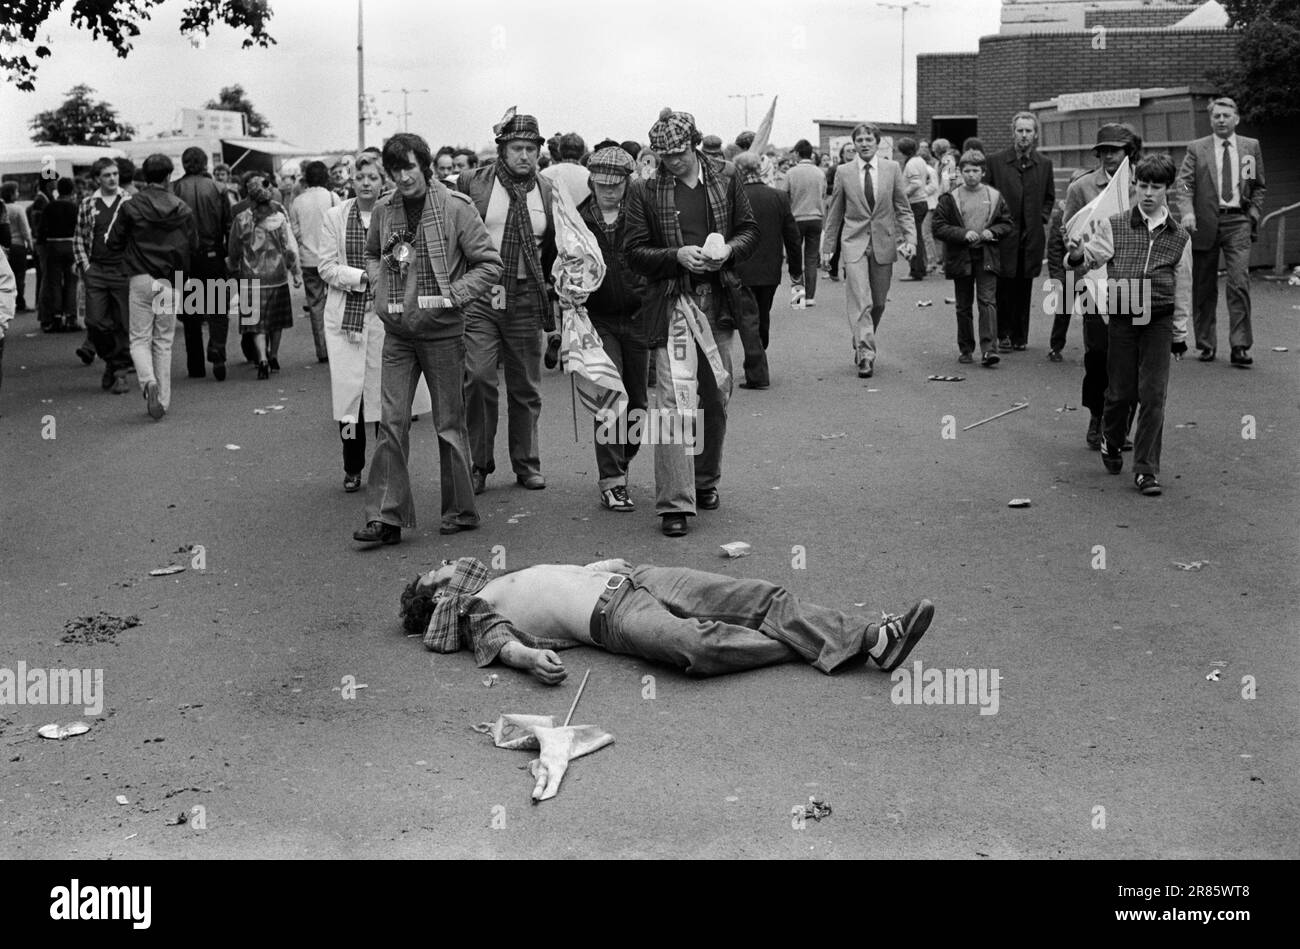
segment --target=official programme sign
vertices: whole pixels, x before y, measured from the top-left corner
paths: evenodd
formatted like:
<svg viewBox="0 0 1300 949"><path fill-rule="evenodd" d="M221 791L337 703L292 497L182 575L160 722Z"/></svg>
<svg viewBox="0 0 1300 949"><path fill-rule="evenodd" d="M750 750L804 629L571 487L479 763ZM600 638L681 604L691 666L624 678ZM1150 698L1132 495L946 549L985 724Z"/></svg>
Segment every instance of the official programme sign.
<svg viewBox="0 0 1300 949"><path fill-rule="evenodd" d="M244 124L245 117L242 112L215 110L182 109L182 135L191 137L234 138L243 137L245 133Z"/></svg>
<svg viewBox="0 0 1300 949"><path fill-rule="evenodd" d="M1088 110L1124 108L1136 108L1141 104L1140 88L1109 90L1058 95L1055 99L1058 113Z"/></svg>

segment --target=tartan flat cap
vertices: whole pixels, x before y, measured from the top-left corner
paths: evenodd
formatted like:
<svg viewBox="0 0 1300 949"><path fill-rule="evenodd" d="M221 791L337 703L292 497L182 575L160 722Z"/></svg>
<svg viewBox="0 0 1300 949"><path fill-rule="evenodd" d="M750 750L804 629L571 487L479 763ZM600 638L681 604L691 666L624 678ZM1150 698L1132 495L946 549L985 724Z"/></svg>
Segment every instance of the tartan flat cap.
<svg viewBox="0 0 1300 949"><path fill-rule="evenodd" d="M517 114L509 117L505 122L501 124L495 138L496 143L500 145L515 140L525 140L532 141L540 147L545 142L545 138L540 134L538 120L533 115Z"/></svg>
<svg viewBox="0 0 1300 949"><path fill-rule="evenodd" d="M630 154L620 147L610 146L599 150L592 155L587 166L592 180L601 185L616 185L627 179L633 172L635 163Z"/></svg>

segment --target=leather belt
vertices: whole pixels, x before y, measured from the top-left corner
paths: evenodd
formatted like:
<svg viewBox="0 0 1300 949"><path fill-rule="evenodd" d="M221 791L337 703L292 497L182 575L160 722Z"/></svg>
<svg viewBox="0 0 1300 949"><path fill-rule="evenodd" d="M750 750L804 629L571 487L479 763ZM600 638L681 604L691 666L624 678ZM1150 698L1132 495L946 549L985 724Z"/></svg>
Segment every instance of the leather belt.
<svg viewBox="0 0 1300 949"><path fill-rule="evenodd" d="M604 588L593 609L590 624L590 634L593 642L599 645L603 645L604 634L603 623L610 604L616 593L624 587L629 581L629 577L625 574L615 574L608 579Z"/></svg>

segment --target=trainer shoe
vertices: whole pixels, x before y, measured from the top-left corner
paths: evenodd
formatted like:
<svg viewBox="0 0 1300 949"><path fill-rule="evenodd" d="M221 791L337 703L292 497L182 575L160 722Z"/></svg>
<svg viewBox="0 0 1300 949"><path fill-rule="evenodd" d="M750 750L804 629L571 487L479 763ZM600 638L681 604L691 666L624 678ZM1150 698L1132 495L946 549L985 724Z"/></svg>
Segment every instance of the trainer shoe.
<svg viewBox="0 0 1300 949"><path fill-rule="evenodd" d="M1000 362L1000 356L995 352L991 350L984 352L980 363L986 368L990 368L996 365Z"/></svg>
<svg viewBox="0 0 1300 949"><path fill-rule="evenodd" d="M394 545L400 543L401 537L401 528L378 521L369 521L365 527L354 532L353 537L355 541L368 544Z"/></svg>
<svg viewBox="0 0 1300 949"><path fill-rule="evenodd" d="M626 487L622 485L616 485L602 491L601 496L602 505L609 510L621 512L631 512L635 510L635 506L628 495Z"/></svg>
<svg viewBox="0 0 1300 949"><path fill-rule="evenodd" d="M1135 486L1143 495L1150 496L1159 496L1162 492L1162 488L1156 477L1151 474L1139 473L1135 475Z"/></svg>
<svg viewBox="0 0 1300 949"><path fill-rule="evenodd" d="M1118 474L1122 471L1123 465L1123 454L1119 451L1109 444L1103 434L1100 444L1100 451L1104 466L1109 473L1114 474Z"/></svg>
<svg viewBox="0 0 1300 949"><path fill-rule="evenodd" d="M349 473L345 473L345 477L343 483L344 490L348 493L354 493L360 490L361 486L361 474L357 473L353 474Z"/></svg>
<svg viewBox="0 0 1300 949"><path fill-rule="evenodd" d="M902 616L882 612L880 623L870 625L877 626L879 637L877 643L868 653L884 672L891 672L905 660L930 625L934 612L933 604L927 599L922 599ZM872 629L868 626L868 636Z"/></svg>

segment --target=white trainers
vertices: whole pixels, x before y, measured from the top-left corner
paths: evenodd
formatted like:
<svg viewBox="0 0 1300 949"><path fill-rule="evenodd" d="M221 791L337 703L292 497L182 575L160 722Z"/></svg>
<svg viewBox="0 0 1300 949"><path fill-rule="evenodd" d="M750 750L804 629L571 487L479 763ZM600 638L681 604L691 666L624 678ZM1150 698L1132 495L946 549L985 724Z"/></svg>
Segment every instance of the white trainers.
<svg viewBox="0 0 1300 949"><path fill-rule="evenodd" d="M635 507L628 494L625 486L617 485L602 491L601 495L602 505L608 509L620 512L634 512Z"/></svg>
<svg viewBox="0 0 1300 949"><path fill-rule="evenodd" d="M868 653L884 672L891 672L904 661L928 628L934 615L934 605L927 599L922 599L903 615L882 613L879 630L884 633L885 641L880 656Z"/></svg>

